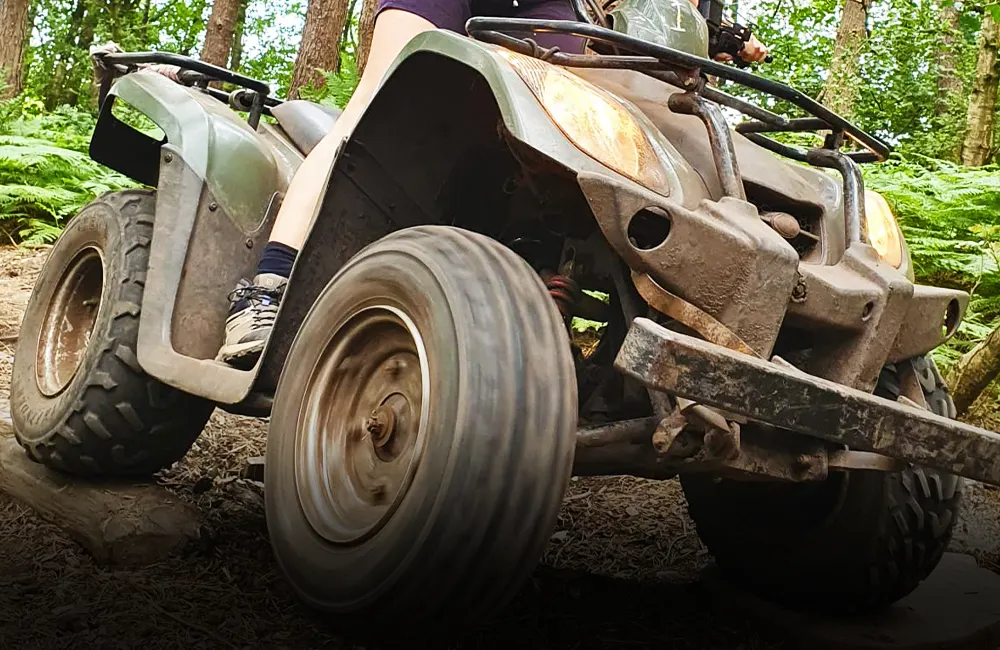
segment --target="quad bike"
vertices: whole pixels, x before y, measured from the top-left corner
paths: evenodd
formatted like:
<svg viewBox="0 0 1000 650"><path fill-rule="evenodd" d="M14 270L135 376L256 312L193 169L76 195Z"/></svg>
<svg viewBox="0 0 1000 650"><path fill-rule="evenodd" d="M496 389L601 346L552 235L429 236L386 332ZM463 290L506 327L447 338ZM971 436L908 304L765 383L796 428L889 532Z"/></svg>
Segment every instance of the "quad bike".
<svg viewBox="0 0 1000 650"><path fill-rule="evenodd" d="M956 332L968 301L962 292L917 285L905 243L887 203L864 187L858 164L886 159L888 146L792 88L709 59L707 20L685 0L624 0L611 9L577 2L577 22L475 17L466 25L471 38L437 30L417 37L403 50L350 138L343 141L263 355L250 370L216 363L232 286L250 275L292 174L338 115L313 103L273 99L266 84L189 58L160 53L103 54L102 107L91 145L92 158L152 188L104 195L71 220L43 266L24 318L12 376L12 414L19 440L32 458L60 471L91 476L150 474L182 458L215 407L270 419L264 475L267 525L282 572L305 602L345 620L473 621L498 609L522 586L548 542L571 474L680 478L698 531L723 569L775 599L830 611L873 610L902 598L933 570L947 546L962 494L959 476L1000 485L1000 435L957 422L948 392L928 353ZM806 114L790 118L725 93L710 78L750 87ZM531 36L546 31L589 38L586 55L542 49ZM596 348L575 345L567 325L577 316L605 324ZM778 140L774 132L825 132L824 145L805 150ZM163 130L159 140L127 124L118 108L128 105ZM181 65L181 84L136 66L151 62ZM723 105L753 118L731 129ZM239 87L228 94L210 80Z"/></svg>

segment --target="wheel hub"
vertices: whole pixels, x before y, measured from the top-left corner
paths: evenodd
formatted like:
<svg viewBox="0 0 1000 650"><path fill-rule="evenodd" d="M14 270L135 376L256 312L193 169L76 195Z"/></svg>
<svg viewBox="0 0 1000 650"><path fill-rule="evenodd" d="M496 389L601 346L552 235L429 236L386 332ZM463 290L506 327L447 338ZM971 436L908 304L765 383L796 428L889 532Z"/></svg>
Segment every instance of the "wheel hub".
<svg viewBox="0 0 1000 650"><path fill-rule="evenodd" d="M98 315L104 284L104 264L100 253L96 248L88 247L81 250L66 268L58 282L42 321L35 366L37 387L45 396L52 397L64 391L75 376L83 362Z"/></svg>
<svg viewBox="0 0 1000 650"><path fill-rule="evenodd" d="M407 491L421 450L422 415L427 397L427 366L423 343L413 323L406 315L393 307L374 307L360 310L332 334L306 385L300 428L296 437L295 475L300 504L311 528L328 542L353 545L371 537L383 526Z"/></svg>

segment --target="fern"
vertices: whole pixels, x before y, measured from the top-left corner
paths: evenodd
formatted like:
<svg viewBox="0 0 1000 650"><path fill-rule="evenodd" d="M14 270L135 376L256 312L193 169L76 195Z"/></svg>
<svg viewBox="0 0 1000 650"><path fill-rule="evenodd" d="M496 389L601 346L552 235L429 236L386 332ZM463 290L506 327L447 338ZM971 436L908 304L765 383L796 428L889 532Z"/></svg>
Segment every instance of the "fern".
<svg viewBox="0 0 1000 650"><path fill-rule="evenodd" d="M0 237L30 246L50 243L57 238L65 222L85 205L101 194L135 186L131 180L107 169L90 159L86 151L93 120L87 114L69 108L43 115L24 114L23 98L17 108L23 115L11 120L9 105L0 103Z"/></svg>
<svg viewBox="0 0 1000 650"><path fill-rule="evenodd" d="M905 159L897 157L886 163L866 170L866 183L885 196L896 214L909 246L917 279L921 283L965 290L973 294L965 320L954 338L935 353L935 360L946 369L963 353L970 349L1000 323L1000 167L966 168L953 163L922 157L912 156Z"/></svg>
<svg viewBox="0 0 1000 650"><path fill-rule="evenodd" d="M302 99L341 109L345 106L353 94L359 80L355 61L352 53L342 53L341 60L341 72L330 72L323 70L319 71L325 79L322 86L318 88L311 85L300 89L299 94Z"/></svg>

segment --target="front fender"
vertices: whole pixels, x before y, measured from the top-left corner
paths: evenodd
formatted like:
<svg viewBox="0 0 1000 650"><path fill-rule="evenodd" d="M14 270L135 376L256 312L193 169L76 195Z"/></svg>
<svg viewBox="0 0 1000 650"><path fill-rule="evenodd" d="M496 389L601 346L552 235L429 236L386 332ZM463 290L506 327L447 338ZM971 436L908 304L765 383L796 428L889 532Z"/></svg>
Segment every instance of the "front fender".
<svg viewBox="0 0 1000 650"><path fill-rule="evenodd" d="M505 49L450 32L438 30L421 33L406 46L384 77L383 86L394 82L396 73L414 57L439 56L462 64L476 71L487 84L497 104L504 128L513 139L535 150L576 174L589 172L615 175L630 184L635 182L596 160L573 144L553 121L536 96L501 53ZM622 96L614 95L625 106L658 151L668 177L666 186L653 189L688 207L693 207L708 195L701 178L676 148L649 120L645 113ZM578 75L585 83L601 87L582 75ZM543 67L551 64L536 62ZM562 68L572 73L572 68Z"/></svg>
<svg viewBox="0 0 1000 650"><path fill-rule="evenodd" d="M317 296L345 262L365 246L395 230L420 224L449 222L442 194L458 162L482 149L497 145L510 151L533 152L530 158L549 172L560 174L577 193L576 176L587 172L615 176L626 186L641 186L599 162L573 144L550 117L526 83L494 47L446 31L430 31L413 38L392 65L331 169L305 245L301 249L262 363L257 389L264 393L274 390L297 327ZM645 132L665 152L664 167L673 167L668 192L678 202L697 204L708 193L702 179L658 132ZM581 193L582 209L588 210Z"/></svg>

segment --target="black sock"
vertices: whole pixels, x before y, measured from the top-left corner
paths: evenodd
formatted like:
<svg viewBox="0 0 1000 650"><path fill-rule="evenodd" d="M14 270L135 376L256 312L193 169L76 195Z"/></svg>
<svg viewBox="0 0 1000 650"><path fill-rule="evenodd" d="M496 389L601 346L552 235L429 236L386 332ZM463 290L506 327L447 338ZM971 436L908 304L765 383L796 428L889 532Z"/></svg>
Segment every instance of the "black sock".
<svg viewBox="0 0 1000 650"><path fill-rule="evenodd" d="M266 273L279 275L287 279L290 276L298 251L284 244L277 242L268 242L265 246L257 266L255 275L264 274Z"/></svg>

